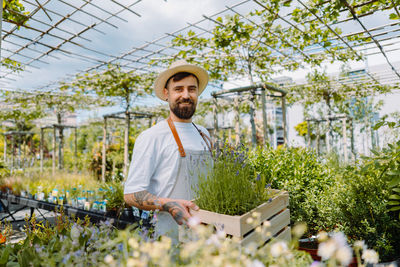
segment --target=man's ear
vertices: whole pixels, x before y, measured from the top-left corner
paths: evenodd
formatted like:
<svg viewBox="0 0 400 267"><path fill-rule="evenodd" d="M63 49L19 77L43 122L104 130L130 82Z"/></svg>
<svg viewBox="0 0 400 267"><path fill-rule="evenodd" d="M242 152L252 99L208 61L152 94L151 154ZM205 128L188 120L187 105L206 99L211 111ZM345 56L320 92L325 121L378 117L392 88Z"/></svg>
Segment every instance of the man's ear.
<svg viewBox="0 0 400 267"><path fill-rule="evenodd" d="M164 99L167 100L169 95L168 93L169 93L167 88L164 88L163 91Z"/></svg>

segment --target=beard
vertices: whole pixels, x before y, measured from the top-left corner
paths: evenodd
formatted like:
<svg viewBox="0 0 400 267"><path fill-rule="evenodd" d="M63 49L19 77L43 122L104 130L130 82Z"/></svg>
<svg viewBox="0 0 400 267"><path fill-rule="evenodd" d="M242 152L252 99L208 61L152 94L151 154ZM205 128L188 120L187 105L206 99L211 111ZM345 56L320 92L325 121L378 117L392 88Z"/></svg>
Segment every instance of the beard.
<svg viewBox="0 0 400 267"><path fill-rule="evenodd" d="M193 100L189 99L188 100L184 100L176 102L177 103L170 104L170 108L173 113L180 119L190 119L193 115L196 109L196 106ZM182 103L189 103L192 105L188 106L181 107L178 105Z"/></svg>

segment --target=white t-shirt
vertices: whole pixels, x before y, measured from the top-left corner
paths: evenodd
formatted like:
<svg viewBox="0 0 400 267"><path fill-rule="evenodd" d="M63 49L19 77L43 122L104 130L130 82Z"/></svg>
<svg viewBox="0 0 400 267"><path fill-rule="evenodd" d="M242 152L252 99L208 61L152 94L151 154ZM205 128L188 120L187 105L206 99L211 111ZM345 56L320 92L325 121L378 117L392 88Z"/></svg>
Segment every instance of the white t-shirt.
<svg viewBox="0 0 400 267"><path fill-rule="evenodd" d="M166 120L163 120L140 134L136 140L133 151L132 160L129 169L128 176L125 182L124 190L124 194L129 194L145 190L159 197L167 197L167 193L172 190L178 170L178 165L180 155L177 144ZM198 151L208 150L207 145L195 127L190 123L173 122L174 124L184 149ZM203 126L196 125L201 131L209 136L208 132Z"/></svg>

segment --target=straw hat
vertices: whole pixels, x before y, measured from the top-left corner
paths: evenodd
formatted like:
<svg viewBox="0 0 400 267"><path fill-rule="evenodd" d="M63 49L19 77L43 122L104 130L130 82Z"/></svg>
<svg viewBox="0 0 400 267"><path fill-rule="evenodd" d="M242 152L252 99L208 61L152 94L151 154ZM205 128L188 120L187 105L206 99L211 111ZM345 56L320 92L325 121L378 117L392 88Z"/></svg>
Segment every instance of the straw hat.
<svg viewBox="0 0 400 267"><path fill-rule="evenodd" d="M169 78L176 74L180 72L186 72L191 73L197 77L199 82L199 96L203 92L208 82L209 78L208 74L206 70L198 66L189 63L184 60L179 60L172 63L168 69L159 74L159 75L155 81L154 85L154 89L156 96L162 100L166 101L163 91Z"/></svg>

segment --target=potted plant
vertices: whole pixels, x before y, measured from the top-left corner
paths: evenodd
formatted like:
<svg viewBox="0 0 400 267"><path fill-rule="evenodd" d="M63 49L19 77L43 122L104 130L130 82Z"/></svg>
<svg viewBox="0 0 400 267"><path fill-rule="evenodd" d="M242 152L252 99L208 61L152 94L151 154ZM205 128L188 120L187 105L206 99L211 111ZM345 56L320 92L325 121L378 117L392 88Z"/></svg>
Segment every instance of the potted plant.
<svg viewBox="0 0 400 267"><path fill-rule="evenodd" d="M200 211L191 211L191 214L199 219L202 223L214 225L219 230L223 230L226 234L240 238L243 245L248 244L253 241L261 241L265 242L273 236L277 236L279 238L290 239L290 214L288 209L289 199L288 192L271 189L269 184L264 175L259 173L255 173L251 166L245 161L246 157L244 152L237 152L230 148L224 148L223 152L217 153L215 162L207 176L200 177L198 187L194 188L195 194L195 203L200 207ZM254 231L257 226L262 224L268 219L270 226L269 230L271 236L261 237L265 240L255 240L260 237ZM253 213L259 214L259 224L255 225L252 221Z"/></svg>

